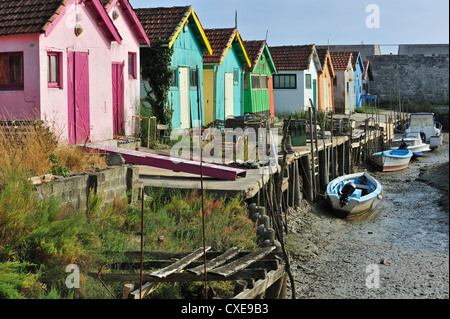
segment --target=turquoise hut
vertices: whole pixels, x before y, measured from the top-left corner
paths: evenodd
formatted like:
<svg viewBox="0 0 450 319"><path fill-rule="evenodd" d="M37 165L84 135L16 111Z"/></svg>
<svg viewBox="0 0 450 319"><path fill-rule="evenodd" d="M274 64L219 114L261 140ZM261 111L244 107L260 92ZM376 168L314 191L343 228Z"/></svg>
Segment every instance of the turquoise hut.
<svg viewBox="0 0 450 319"><path fill-rule="evenodd" d="M166 39L169 41L169 47L173 47L174 51L171 62L171 67L173 74L169 96L169 102L173 110L172 124L173 128L189 128L198 126L198 119L201 118L201 125L204 125L204 114L199 114L198 111L197 94L199 94L201 104L203 101L203 55L208 56L212 54L212 50L201 24L196 14L191 6L183 7L166 7L134 9L145 31L151 42L159 38ZM144 97L146 93L142 87L141 92L141 97ZM203 105L200 106L200 112L202 113ZM151 54L151 50L147 50L147 54ZM197 89L197 82L199 86Z"/></svg>
<svg viewBox="0 0 450 319"><path fill-rule="evenodd" d="M246 51L242 40L237 28L225 28L223 29L205 29L205 33L213 52L212 56L206 53L203 55L204 69L204 103L205 125L217 120L224 120L230 116L241 116L244 114L243 85L243 66L251 67L251 63Z"/></svg>

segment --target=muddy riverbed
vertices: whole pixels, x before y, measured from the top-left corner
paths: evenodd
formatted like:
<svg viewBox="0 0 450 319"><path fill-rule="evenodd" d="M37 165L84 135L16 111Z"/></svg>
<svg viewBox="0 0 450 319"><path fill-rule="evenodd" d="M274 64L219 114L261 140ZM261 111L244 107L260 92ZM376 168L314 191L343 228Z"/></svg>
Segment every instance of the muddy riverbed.
<svg viewBox="0 0 450 319"><path fill-rule="evenodd" d="M289 211L289 233L285 239L291 258L291 268L295 281L296 299L428 299L449 298L449 203L448 199L449 181L449 134L445 134L443 147L420 158L413 159L408 169L400 172L390 173L377 172L372 166L365 167L383 184L383 198L372 211L353 220L340 220L335 217L321 205L311 206L304 201L301 208ZM291 286L288 280L288 298L291 298Z"/></svg>

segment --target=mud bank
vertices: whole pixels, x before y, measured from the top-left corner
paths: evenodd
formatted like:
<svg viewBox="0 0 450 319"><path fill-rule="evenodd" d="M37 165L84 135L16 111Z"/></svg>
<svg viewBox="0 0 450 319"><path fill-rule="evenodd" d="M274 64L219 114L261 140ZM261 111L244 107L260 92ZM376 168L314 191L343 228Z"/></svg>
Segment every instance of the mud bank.
<svg viewBox="0 0 450 319"><path fill-rule="evenodd" d="M449 220L448 199L449 179L448 175L449 159L449 149L448 134L445 134L443 147L425 156L413 160L407 170L394 173L380 173L370 166L360 168L369 170L383 185L384 197L371 212L353 220L340 220L335 217L321 205L310 206L304 201L300 209L288 211L289 233L286 238L286 244L291 256L291 267L296 283L296 298L301 299L392 299L430 298L434 299L449 298ZM288 299L292 295L288 285Z"/></svg>

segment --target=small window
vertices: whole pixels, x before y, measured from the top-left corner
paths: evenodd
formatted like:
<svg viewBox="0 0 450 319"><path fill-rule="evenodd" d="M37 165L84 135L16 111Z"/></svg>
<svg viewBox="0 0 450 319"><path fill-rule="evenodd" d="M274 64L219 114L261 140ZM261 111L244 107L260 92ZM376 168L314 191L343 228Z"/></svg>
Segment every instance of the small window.
<svg viewBox="0 0 450 319"><path fill-rule="evenodd" d="M249 89L249 85L248 80L249 82L248 77L248 73L244 73L244 90L248 91L247 90Z"/></svg>
<svg viewBox="0 0 450 319"><path fill-rule="evenodd" d="M235 85L239 84L239 69L234 69L233 76L233 80Z"/></svg>
<svg viewBox="0 0 450 319"><path fill-rule="evenodd" d="M62 88L62 72L61 57L61 53L59 52L48 52L47 55L47 64L48 66L47 71L48 69L47 77L48 87L51 88Z"/></svg>
<svg viewBox="0 0 450 319"><path fill-rule="evenodd" d="M252 75L251 78L252 85L252 89L255 90L261 89L260 76L258 75Z"/></svg>
<svg viewBox="0 0 450 319"><path fill-rule="evenodd" d="M23 74L23 53L21 52L19 53L0 53L0 90L23 90L24 85Z"/></svg>
<svg viewBox="0 0 450 319"><path fill-rule="evenodd" d="M129 52L128 55L128 75L129 79L137 79L137 54L133 52Z"/></svg>
<svg viewBox="0 0 450 319"><path fill-rule="evenodd" d="M312 88L311 79L311 74L305 74L305 87L306 89L310 89Z"/></svg>
<svg viewBox="0 0 450 319"><path fill-rule="evenodd" d="M190 87L193 88L197 88L198 80L198 73L196 69L190 69L189 76L190 74Z"/></svg>
<svg viewBox="0 0 450 319"><path fill-rule="evenodd" d="M275 75L274 78L274 89L296 89L297 87L296 79L296 75L287 74L285 75Z"/></svg>
<svg viewBox="0 0 450 319"><path fill-rule="evenodd" d="M266 90L268 89L268 79L267 75L261 75L261 89Z"/></svg>
<svg viewBox="0 0 450 319"><path fill-rule="evenodd" d="M174 88L178 88L178 73L177 69L173 69L172 72L171 82L170 85L172 89Z"/></svg>

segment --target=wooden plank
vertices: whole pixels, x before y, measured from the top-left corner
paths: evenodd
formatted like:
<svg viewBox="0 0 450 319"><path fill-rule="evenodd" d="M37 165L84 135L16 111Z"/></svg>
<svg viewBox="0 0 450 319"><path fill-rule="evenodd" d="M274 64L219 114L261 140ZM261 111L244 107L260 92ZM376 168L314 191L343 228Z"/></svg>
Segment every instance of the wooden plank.
<svg viewBox="0 0 450 319"><path fill-rule="evenodd" d="M208 272L212 269L222 265L226 263L226 262L234 257L239 254L239 252L244 248L233 247L225 252L225 253L213 259L206 264L206 271ZM199 275L204 274L205 269L205 265L200 265L194 268L188 269L186 270L196 275Z"/></svg>
<svg viewBox="0 0 450 319"><path fill-rule="evenodd" d="M159 278L164 278L175 272L179 271L183 269L189 265L190 263L204 255L204 250L203 248L199 248L199 249L185 257L176 262L169 266L158 271L152 273L151 276ZM207 251L211 249L209 245L205 250Z"/></svg>
<svg viewBox="0 0 450 319"><path fill-rule="evenodd" d="M186 271L179 273L174 273L164 278L159 278L155 277L150 274L143 274L143 281L156 283L171 282L193 282L204 281L204 275L195 275ZM256 269L245 269L235 273L225 279L221 276L208 273L207 281L217 281L245 279L245 280L254 279L262 279L266 278L267 270L262 268ZM140 278L140 273L121 273L111 274L100 274L102 281L107 282L139 282ZM98 278L98 273L88 273L88 275L94 278Z"/></svg>
<svg viewBox="0 0 450 319"><path fill-rule="evenodd" d="M281 278L282 278L285 273L285 265L283 265L276 270L270 271L265 279L261 279L257 281L252 289L246 289L242 292L235 296L233 299L255 299L259 295L263 293L271 286Z"/></svg>
<svg viewBox="0 0 450 319"><path fill-rule="evenodd" d="M171 253L158 251L143 251L144 258L152 260L161 260L172 261L175 259L180 259L190 254L190 252ZM127 251L124 253L127 258L134 260L135 259L140 260L141 252L139 251ZM212 260L210 259L216 258L225 252L220 252L208 251L206 254L207 260ZM263 258L268 259L272 259L277 256L283 259L283 253L275 251L270 253ZM248 255L248 252L241 252L237 256L240 258ZM114 253L114 251L105 251L104 254L109 254Z"/></svg>
<svg viewBox="0 0 450 319"><path fill-rule="evenodd" d="M214 269L209 273L213 274L218 275L226 278L241 270L246 268L253 263L261 259L275 249L275 245L271 247L266 247L249 254L248 255L230 263L221 267Z"/></svg>
<svg viewBox="0 0 450 319"><path fill-rule="evenodd" d="M142 295L140 290L140 289L135 290L132 292L130 294L131 299L141 299L141 294L142 296L142 299L149 295L155 290L156 290L159 284L159 283L152 282L148 282L142 286Z"/></svg>

